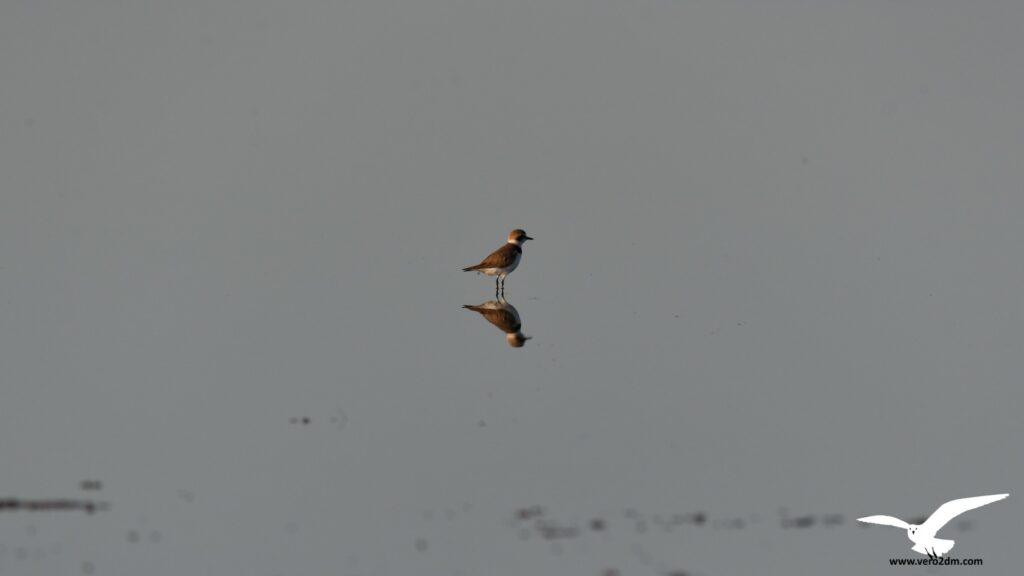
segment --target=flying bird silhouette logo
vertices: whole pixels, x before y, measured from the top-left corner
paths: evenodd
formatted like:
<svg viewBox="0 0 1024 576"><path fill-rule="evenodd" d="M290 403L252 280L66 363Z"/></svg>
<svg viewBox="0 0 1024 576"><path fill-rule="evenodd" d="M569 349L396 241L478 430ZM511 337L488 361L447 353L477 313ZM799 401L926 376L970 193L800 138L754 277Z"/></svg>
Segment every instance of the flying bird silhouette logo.
<svg viewBox="0 0 1024 576"><path fill-rule="evenodd" d="M858 518L860 522L892 526L905 529L908 537L915 545L911 548L916 552L937 558L949 552L956 543L952 540L939 539L935 537L937 532L954 518L970 510L1007 498L1008 494L980 496L958 499L947 502L934 511L924 523L919 525L909 524L901 519L890 516L880 515Z"/></svg>

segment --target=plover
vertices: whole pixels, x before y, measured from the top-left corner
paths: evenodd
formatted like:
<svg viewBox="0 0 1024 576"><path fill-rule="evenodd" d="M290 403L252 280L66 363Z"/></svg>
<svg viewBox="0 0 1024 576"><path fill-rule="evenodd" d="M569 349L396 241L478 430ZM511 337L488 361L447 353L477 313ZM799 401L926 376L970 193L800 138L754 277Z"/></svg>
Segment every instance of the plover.
<svg viewBox="0 0 1024 576"><path fill-rule="evenodd" d="M463 305L463 308L479 313L482 317L505 333L508 345L516 348L521 347L532 337L524 335L521 331L522 323L517 309L503 298L500 297L496 300L485 302L479 305Z"/></svg>
<svg viewBox="0 0 1024 576"><path fill-rule="evenodd" d="M523 229L515 229L509 233L506 244L492 253L477 265L465 268L462 271L473 271L490 276L496 276L496 294L498 293L499 281L503 294L505 278L516 269L522 258L522 245L525 241L534 239L527 235Z"/></svg>

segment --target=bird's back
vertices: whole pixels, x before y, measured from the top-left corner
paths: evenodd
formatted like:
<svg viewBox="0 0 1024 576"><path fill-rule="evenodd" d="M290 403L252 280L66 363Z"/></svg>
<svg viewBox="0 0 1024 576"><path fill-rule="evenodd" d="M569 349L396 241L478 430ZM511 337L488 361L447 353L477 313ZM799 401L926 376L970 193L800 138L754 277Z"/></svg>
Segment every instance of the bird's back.
<svg viewBox="0 0 1024 576"><path fill-rule="evenodd" d="M489 255L477 265L471 266L463 269L463 271L476 271L490 269L500 269L515 268L521 255L522 251L521 247L515 244L510 243L503 246Z"/></svg>

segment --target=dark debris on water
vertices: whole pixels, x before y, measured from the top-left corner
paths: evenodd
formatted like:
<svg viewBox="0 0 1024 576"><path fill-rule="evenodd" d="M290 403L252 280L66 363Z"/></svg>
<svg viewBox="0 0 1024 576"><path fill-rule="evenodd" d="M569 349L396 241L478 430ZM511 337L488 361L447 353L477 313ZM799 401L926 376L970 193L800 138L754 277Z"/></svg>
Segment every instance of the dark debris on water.
<svg viewBox="0 0 1024 576"><path fill-rule="evenodd" d="M12 498L0 498L0 512L24 511L35 512L71 511L81 510L89 514L108 509L109 503L86 500L62 499L45 499L35 500Z"/></svg>

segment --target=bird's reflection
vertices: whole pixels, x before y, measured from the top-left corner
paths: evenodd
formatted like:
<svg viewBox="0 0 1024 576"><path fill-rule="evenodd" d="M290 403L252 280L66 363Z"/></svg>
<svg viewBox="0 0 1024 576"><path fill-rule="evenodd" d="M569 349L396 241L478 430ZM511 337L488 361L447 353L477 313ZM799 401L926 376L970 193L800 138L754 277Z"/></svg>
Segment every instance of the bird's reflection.
<svg viewBox="0 0 1024 576"><path fill-rule="evenodd" d="M476 312L507 335L506 340L509 346L516 348L522 347L532 337L524 335L521 331L522 323L518 310L502 296L498 296L496 300L487 301L478 305L466 305L462 307Z"/></svg>

